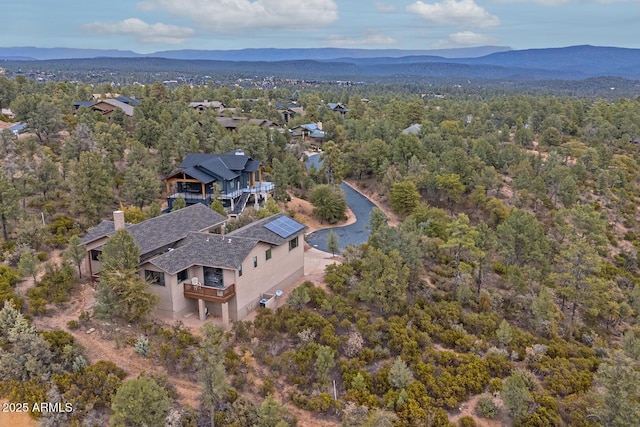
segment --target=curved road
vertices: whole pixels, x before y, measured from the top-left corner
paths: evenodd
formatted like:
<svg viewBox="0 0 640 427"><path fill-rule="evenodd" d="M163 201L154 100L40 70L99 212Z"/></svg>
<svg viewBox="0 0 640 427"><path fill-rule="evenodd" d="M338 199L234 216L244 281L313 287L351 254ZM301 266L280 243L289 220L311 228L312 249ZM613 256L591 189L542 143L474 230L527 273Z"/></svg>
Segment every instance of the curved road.
<svg viewBox="0 0 640 427"><path fill-rule="evenodd" d="M356 222L349 225L329 228L316 231L307 235L307 242L313 247L329 253L326 244L326 238L329 231L333 230L338 236L340 251L350 244L357 245L367 242L370 234L368 227L371 212L375 205L363 195L343 182L340 187L345 193L347 204L356 217ZM312 165L319 169L320 165L320 156L317 154L309 157L307 161L307 169Z"/></svg>

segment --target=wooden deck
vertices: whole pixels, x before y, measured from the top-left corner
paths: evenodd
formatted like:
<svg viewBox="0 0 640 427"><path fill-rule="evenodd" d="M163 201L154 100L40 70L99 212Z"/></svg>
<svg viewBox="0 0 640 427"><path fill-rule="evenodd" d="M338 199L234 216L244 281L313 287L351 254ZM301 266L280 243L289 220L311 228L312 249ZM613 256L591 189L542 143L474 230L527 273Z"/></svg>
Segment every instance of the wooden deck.
<svg viewBox="0 0 640 427"><path fill-rule="evenodd" d="M211 287L202 285L196 285L189 283L184 283L184 296L187 298L201 299L207 301L219 303L226 303L235 296L235 283L222 288Z"/></svg>

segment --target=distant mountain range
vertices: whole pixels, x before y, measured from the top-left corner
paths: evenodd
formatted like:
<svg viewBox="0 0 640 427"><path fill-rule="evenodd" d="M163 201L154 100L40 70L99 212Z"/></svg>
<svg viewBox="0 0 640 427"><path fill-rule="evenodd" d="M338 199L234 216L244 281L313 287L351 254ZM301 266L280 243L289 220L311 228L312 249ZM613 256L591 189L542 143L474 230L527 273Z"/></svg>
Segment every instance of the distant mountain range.
<svg viewBox="0 0 640 427"><path fill-rule="evenodd" d="M513 50L505 47L489 46L474 48L430 51L345 49L331 48L309 49L248 49L232 51L209 51L187 50L166 51L143 55L131 51L27 48L0 48L0 60L12 61L22 67L26 67L30 61L41 60L56 68L56 64L64 63L66 67L72 63L84 69L142 69L150 71L176 71L209 73L221 72L283 76L291 78L328 78L338 80L357 80L361 78L408 77L458 77L472 79L511 80L581 80L594 77L618 77L640 81L640 49L586 46L560 48Z"/></svg>
<svg viewBox="0 0 640 427"><path fill-rule="evenodd" d="M0 47L0 59L19 60L81 59L103 57L134 58L151 57L187 60L249 61L279 61L302 60L329 60L339 58L361 58L384 57L396 58L407 56L436 56L444 58L473 58L487 55L491 53L509 51L510 47L496 46L480 46L482 47L448 49L426 50L373 49L315 48L292 48L286 49L264 48L233 50L174 50L162 51L146 54L142 54L126 50L75 49L70 48Z"/></svg>

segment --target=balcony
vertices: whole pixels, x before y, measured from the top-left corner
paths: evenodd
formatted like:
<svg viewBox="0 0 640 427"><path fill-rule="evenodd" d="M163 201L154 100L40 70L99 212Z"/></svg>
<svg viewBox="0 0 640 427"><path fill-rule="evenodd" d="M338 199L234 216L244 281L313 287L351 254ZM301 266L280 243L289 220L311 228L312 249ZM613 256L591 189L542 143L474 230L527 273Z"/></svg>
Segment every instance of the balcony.
<svg viewBox="0 0 640 427"><path fill-rule="evenodd" d="M215 287L200 285L195 285L191 283L184 283L184 296L187 298L201 299L207 301L218 303L226 303L235 296L235 284L232 284L225 287Z"/></svg>

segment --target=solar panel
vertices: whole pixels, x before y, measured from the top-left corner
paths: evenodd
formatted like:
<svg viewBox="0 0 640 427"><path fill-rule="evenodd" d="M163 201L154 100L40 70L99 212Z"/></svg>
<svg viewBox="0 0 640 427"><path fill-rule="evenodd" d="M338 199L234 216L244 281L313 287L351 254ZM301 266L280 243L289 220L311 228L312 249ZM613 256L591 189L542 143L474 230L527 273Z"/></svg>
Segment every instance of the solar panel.
<svg viewBox="0 0 640 427"><path fill-rule="evenodd" d="M304 229L305 226L286 216L282 216L264 225L264 227L273 232L277 234L283 238L287 238L296 233Z"/></svg>

